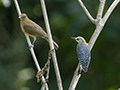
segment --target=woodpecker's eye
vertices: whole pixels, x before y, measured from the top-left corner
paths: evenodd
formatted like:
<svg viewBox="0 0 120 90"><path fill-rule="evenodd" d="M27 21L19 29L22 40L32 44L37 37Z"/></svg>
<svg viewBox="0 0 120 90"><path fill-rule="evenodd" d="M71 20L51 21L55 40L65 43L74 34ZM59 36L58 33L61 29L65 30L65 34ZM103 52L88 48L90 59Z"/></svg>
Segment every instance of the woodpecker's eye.
<svg viewBox="0 0 120 90"><path fill-rule="evenodd" d="M75 39L78 40L79 40L79 38Z"/></svg>

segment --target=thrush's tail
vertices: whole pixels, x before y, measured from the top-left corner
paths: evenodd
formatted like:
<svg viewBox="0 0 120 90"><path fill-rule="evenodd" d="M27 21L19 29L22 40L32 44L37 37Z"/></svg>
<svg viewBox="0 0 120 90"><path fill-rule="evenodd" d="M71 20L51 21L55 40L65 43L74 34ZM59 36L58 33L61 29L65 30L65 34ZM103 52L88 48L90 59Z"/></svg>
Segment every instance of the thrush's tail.
<svg viewBox="0 0 120 90"><path fill-rule="evenodd" d="M56 50L59 48L58 44L54 41L53 42L54 46Z"/></svg>
<svg viewBox="0 0 120 90"><path fill-rule="evenodd" d="M54 46L57 51L59 47L58 45L54 40L53 42ZM48 41L48 38L46 37L42 37L45 39Z"/></svg>

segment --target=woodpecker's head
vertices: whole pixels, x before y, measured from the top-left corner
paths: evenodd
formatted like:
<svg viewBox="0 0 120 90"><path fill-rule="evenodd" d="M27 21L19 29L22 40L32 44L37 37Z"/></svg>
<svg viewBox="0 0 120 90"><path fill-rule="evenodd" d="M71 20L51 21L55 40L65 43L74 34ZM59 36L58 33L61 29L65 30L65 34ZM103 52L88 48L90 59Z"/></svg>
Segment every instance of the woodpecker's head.
<svg viewBox="0 0 120 90"><path fill-rule="evenodd" d="M80 36L76 37L70 37L75 40L80 44L86 44L86 42L84 38Z"/></svg>
<svg viewBox="0 0 120 90"><path fill-rule="evenodd" d="M24 21L28 18L26 14L24 13L19 16L20 20Z"/></svg>

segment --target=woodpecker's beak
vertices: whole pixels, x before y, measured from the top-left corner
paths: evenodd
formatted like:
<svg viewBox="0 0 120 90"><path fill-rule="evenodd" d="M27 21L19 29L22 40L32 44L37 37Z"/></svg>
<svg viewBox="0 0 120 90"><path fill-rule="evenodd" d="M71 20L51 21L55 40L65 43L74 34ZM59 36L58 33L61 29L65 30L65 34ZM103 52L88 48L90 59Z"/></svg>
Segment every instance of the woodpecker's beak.
<svg viewBox="0 0 120 90"><path fill-rule="evenodd" d="M70 38L76 40L76 37L72 37Z"/></svg>

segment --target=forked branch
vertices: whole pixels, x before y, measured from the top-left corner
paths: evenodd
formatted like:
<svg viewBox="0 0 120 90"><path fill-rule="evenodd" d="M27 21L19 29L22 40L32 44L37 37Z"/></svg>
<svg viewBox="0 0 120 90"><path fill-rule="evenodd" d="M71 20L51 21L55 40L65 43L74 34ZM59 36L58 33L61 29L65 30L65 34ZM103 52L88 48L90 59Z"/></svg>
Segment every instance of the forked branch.
<svg viewBox="0 0 120 90"><path fill-rule="evenodd" d="M96 21L91 15L81 0L78 0L81 6L90 20L91 20L92 23L96 24Z"/></svg>
<svg viewBox="0 0 120 90"><path fill-rule="evenodd" d="M78 0L83 9L89 18L96 26L96 28L89 42L90 49L91 51L98 37L104 26L104 25L112 12L117 5L120 1L120 0L114 0L114 1L109 8L105 14L103 18L102 17L103 12L105 3L106 0L100 0L100 3L97 15L95 20L94 20L88 11L83 4L81 0ZM74 74L73 78L69 87L69 90L75 90L77 84L81 75L77 75L77 73L74 73ZM75 72L78 70L79 66L78 64L76 71Z"/></svg>

